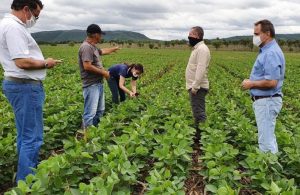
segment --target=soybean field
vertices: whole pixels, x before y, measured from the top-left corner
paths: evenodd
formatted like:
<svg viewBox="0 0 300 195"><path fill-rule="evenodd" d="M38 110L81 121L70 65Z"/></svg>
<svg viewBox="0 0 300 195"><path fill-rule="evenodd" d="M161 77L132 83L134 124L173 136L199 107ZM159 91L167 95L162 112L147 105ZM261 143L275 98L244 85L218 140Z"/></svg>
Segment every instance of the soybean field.
<svg viewBox="0 0 300 195"><path fill-rule="evenodd" d="M8 195L19 194L55 194L76 195L83 194L116 195L145 194L149 195L168 194L187 194L191 195L210 194L228 195L243 194L271 194L296 195L300 193L300 53L285 53L286 61L286 76L284 84L283 108L277 120L276 133L279 150L278 154L263 153L258 150L257 129L249 93L242 90L240 86L243 79L248 78L257 54L256 52L220 51L211 51L212 58L209 71L210 89L207 99L207 121L201 128L201 147L192 149L194 129L188 94L185 88L185 69L190 53L190 49L164 49L124 48L112 55L103 56L104 66L107 68L114 64L126 62L144 64L145 72L138 82L139 98L129 99L118 106L112 105L110 91L105 82L106 110L98 128L92 127L85 131L80 129L83 101L81 83L77 58L78 46L59 45L57 46L41 46L45 57L53 57L65 60L62 64L47 72L47 77L44 83L46 98L44 109L44 142L40 154L41 162L36 170L36 174L28 176L25 181L14 184L17 163L16 142L16 131L13 112L3 93L0 94L0 192ZM1 69L0 80L3 81L3 69Z"/></svg>

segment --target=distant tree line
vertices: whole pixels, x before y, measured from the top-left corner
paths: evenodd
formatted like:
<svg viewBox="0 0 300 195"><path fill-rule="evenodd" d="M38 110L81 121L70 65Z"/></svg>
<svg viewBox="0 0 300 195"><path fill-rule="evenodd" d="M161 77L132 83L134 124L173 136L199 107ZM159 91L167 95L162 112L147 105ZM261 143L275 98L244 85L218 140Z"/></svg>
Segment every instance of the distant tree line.
<svg viewBox="0 0 300 195"><path fill-rule="evenodd" d="M230 49L234 49L238 50L241 49L248 50L252 51L254 48L254 46L252 42L252 39L231 40L221 39L218 38L214 40L206 40L206 42L207 44L212 46L217 50L221 48L221 47L229 49L228 48L231 47ZM277 42L283 49L291 51L297 50L295 51L300 51L300 40L288 40L278 39Z"/></svg>
<svg viewBox="0 0 300 195"><path fill-rule="evenodd" d="M182 47L188 47L188 41L183 39L181 40L173 40L169 41L151 40L142 41L124 40L103 40L102 43L107 43L113 46L116 45L123 47L131 48L133 46L141 48L147 47L151 49L169 48ZM222 39L217 38L213 40L205 40L206 44L212 47L216 50L221 50L219 49L228 50L244 50L253 51L254 47L251 39L232 40ZM278 42L281 47L286 51L300 51L300 40L287 40L279 39ZM68 44L69 46L73 46L82 42L83 41L63 41L61 42L50 43L48 42L37 42L42 45L45 44L55 46L58 44Z"/></svg>

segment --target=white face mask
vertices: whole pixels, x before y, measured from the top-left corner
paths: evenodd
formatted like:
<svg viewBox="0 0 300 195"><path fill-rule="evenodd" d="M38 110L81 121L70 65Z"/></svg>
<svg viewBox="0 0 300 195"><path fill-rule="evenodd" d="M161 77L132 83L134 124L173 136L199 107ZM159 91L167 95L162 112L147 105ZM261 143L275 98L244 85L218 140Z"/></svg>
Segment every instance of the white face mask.
<svg viewBox="0 0 300 195"><path fill-rule="evenodd" d="M258 47L262 44L262 43L261 39L259 35L254 35L253 38L253 44Z"/></svg>
<svg viewBox="0 0 300 195"><path fill-rule="evenodd" d="M135 72L134 71L132 75L134 76L132 77L138 78L140 76Z"/></svg>
<svg viewBox="0 0 300 195"><path fill-rule="evenodd" d="M28 21L26 18L26 22L25 26L26 28L30 28L34 26L35 25L37 20L36 19L34 15L33 15L31 11L30 10L31 16L31 17Z"/></svg>

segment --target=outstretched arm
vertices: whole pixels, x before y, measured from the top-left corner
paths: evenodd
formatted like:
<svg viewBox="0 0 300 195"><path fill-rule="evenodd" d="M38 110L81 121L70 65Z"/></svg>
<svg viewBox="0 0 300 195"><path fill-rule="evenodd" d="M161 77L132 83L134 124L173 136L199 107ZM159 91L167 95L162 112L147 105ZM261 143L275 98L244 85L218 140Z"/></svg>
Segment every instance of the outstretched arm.
<svg viewBox="0 0 300 195"><path fill-rule="evenodd" d="M107 55L115 52L121 48L117 47L113 47L111 48L107 48L101 49L102 53L101 51L102 55Z"/></svg>

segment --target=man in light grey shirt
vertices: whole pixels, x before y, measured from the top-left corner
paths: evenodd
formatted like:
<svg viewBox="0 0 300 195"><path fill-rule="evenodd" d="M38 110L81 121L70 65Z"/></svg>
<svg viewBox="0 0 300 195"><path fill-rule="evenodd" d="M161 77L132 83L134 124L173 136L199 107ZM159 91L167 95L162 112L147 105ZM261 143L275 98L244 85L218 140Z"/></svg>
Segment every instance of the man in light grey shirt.
<svg viewBox="0 0 300 195"><path fill-rule="evenodd" d="M11 5L12 12L6 15L0 23L0 61L4 70L4 80L2 85L3 91L9 102L13 108L14 112L17 131L17 142L18 164L16 180L25 180L26 175L33 174L32 168L37 168L39 151L43 141L43 113L42 113L45 95L42 83L46 76L46 69L54 67L60 61L49 58L45 60L39 47L27 29L33 26L38 19L43 6L41 0L14 0Z"/></svg>
<svg viewBox="0 0 300 195"><path fill-rule="evenodd" d="M101 56L103 55L110 54L118 50L118 47L99 49L98 50L97 45L101 40L103 35L105 34L97 24L92 24L87 27L87 37L85 41L81 45L79 49L78 56L78 61L82 83L83 88L84 106L84 112L82 118L82 128L85 129L90 126L98 126L100 119L104 113L105 107L104 89L103 82L103 78L109 79L109 72L104 69L102 62Z"/></svg>
<svg viewBox="0 0 300 195"><path fill-rule="evenodd" d="M194 118L194 124L196 129L195 142L198 142L200 139L200 134L199 123L203 123L206 119L205 106L205 97L208 92L209 88L208 74L208 70L210 59L210 50L205 44L203 40L204 32L202 28L197 26L192 28L189 33L189 43L192 48L192 52L190 56L186 70L186 88L189 92L192 110Z"/></svg>

